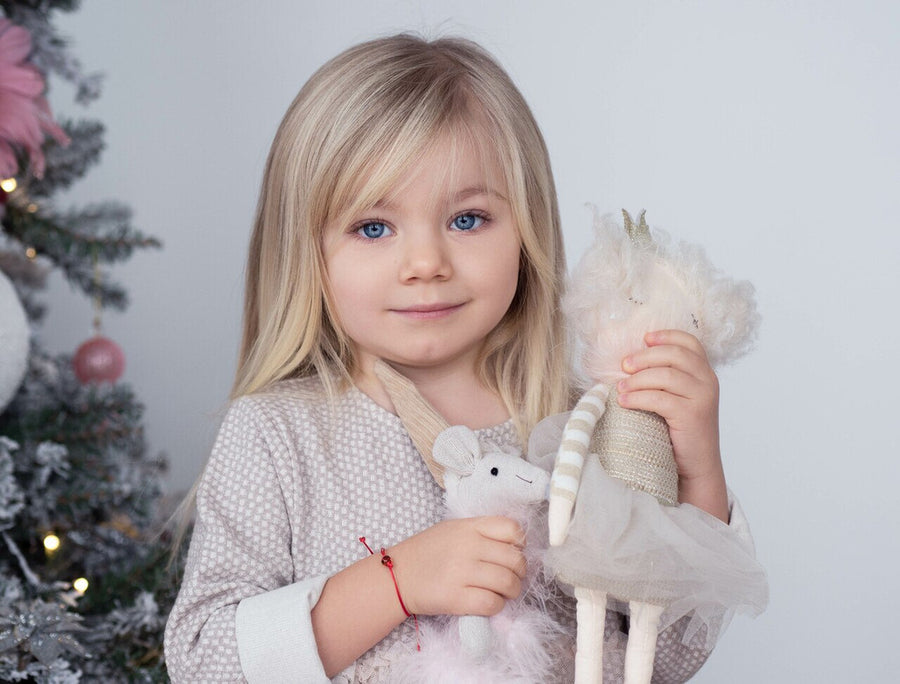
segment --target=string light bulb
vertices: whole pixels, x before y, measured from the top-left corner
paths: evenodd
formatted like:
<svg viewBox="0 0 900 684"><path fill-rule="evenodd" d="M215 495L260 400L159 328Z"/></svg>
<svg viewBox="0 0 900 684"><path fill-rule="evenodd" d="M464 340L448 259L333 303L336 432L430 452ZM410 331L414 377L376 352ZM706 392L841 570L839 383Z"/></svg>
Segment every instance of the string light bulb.
<svg viewBox="0 0 900 684"><path fill-rule="evenodd" d="M46 551L51 552L56 551L59 547L61 542L59 537L52 533L48 533L43 539L43 544Z"/></svg>
<svg viewBox="0 0 900 684"><path fill-rule="evenodd" d="M2 180L0 180L0 189L8 193L12 193L17 187L17 182L14 178L10 177Z"/></svg>
<svg viewBox="0 0 900 684"><path fill-rule="evenodd" d="M37 257L37 253L36 249L32 247L28 247L25 251L25 255L29 260L33 260Z"/></svg>
<svg viewBox="0 0 900 684"><path fill-rule="evenodd" d="M89 586L89 583L87 579L83 577L74 580L72 585L76 592L82 595L86 592Z"/></svg>

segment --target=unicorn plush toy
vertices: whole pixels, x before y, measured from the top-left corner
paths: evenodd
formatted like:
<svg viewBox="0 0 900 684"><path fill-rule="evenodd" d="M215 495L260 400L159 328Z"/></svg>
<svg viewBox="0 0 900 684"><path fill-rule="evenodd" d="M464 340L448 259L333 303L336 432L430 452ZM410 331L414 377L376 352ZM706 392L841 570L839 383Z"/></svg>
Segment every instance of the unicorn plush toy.
<svg viewBox="0 0 900 684"><path fill-rule="evenodd" d="M759 613L768 601L765 574L755 560L754 552L726 525L691 506L678 506L678 479L666 422L654 414L619 407L614 386L623 377L621 359L643 346L644 335L652 330L679 329L693 333L702 343L713 366L736 359L749 350L759 323L750 283L733 281L716 270L699 247L673 243L659 231L652 237L642 212L636 224L624 210L624 228L609 217L595 219L597 237L575 272L564 304L568 321L577 338L587 389L568 419L560 440L551 482L547 566L561 582L572 587L577 601L576 683L601 683L603 630L608 597L616 599L631 616L625 660L625 683L650 682L658 630L688 615L691 621L687 636L705 636L711 646L732 611Z"/></svg>

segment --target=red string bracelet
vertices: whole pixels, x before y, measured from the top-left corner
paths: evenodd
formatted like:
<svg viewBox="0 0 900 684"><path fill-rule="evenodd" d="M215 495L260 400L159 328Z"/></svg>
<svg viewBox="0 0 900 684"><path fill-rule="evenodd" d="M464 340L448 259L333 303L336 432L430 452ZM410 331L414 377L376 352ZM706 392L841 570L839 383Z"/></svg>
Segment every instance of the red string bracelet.
<svg viewBox="0 0 900 684"><path fill-rule="evenodd" d="M408 611L402 598L399 587L394 572L393 560L386 552L385 548L381 547L380 551L382 556L381 563L389 570L401 608L407 618L412 617L414 620L416 632L417 650L421 650L419 639L419 630L417 616ZM364 545L371 555L374 555L374 551L368 545L364 536L358 539Z"/></svg>

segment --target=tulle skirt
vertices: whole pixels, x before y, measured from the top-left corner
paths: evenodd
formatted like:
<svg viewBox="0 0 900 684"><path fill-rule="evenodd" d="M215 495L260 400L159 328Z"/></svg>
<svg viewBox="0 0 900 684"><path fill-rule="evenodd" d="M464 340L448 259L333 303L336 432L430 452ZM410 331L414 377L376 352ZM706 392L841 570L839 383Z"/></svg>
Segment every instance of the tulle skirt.
<svg viewBox="0 0 900 684"><path fill-rule="evenodd" d="M546 569L565 585L602 590L622 602L635 600L665 607L660 626L662 630L685 615L691 615L691 623L685 635L686 642L701 630L705 630L707 645L712 646L734 612L755 615L763 611L768 601L768 587L765 572L756 559L753 543L739 506L732 498L732 524L728 525L691 505L663 506L653 496L632 489L622 481L608 476L595 456L589 455L585 463L571 523L564 545L550 548L545 558ZM565 416L545 420L534 430L529 449L529 459L551 458L558 446Z"/></svg>

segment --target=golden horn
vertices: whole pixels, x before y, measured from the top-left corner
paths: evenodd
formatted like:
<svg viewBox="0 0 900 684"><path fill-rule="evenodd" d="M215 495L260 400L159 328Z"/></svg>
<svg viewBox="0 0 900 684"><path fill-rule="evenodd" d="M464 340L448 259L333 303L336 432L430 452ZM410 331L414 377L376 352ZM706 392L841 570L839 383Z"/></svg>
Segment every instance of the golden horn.
<svg viewBox="0 0 900 684"><path fill-rule="evenodd" d="M636 226L632 218L626 210L622 208L622 212L624 219L624 228L629 237L636 246L645 247L652 243L652 239L649 228L645 218L646 210L642 209L639 215L639 220Z"/></svg>

